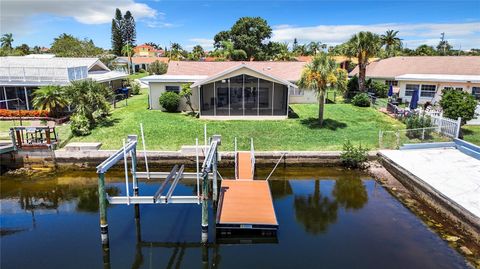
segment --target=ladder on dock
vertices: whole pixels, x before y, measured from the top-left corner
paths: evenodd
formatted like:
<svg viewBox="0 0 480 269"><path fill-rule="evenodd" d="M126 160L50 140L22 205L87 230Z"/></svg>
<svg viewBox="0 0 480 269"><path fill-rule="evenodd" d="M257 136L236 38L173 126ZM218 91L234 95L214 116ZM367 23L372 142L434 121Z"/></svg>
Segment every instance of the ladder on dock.
<svg viewBox="0 0 480 269"><path fill-rule="evenodd" d="M254 180L255 164L255 155L252 138L251 143L251 151L237 151L237 144L235 138L235 179L224 179L221 183L219 202L217 207L216 226L221 232L229 230L244 229L248 229L266 231L276 231L278 226L269 185L267 180Z"/></svg>

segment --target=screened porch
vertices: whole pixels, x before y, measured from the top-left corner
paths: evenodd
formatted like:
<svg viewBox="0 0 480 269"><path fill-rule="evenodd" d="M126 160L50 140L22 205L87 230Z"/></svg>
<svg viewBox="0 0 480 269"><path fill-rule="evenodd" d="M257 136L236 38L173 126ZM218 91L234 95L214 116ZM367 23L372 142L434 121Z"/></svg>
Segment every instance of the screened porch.
<svg viewBox="0 0 480 269"><path fill-rule="evenodd" d="M222 79L206 84L200 86L200 116L287 116L288 100L288 86L283 84L245 74Z"/></svg>

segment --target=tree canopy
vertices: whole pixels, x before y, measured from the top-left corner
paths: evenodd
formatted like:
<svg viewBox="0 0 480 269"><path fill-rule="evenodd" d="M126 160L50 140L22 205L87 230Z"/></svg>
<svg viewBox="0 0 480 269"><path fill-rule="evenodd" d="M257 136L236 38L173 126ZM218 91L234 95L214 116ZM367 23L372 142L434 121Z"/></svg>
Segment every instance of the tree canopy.
<svg viewBox="0 0 480 269"><path fill-rule="evenodd" d="M95 46L95 45L91 39L89 40L87 39L81 40L69 34L64 33L55 38L50 50L51 52L60 57L93 57L99 55L103 53L103 49Z"/></svg>

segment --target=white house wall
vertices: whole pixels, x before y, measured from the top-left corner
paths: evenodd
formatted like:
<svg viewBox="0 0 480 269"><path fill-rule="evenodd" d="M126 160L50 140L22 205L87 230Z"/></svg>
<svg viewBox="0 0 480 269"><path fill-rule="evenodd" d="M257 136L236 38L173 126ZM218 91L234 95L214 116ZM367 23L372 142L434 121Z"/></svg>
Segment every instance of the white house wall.
<svg viewBox="0 0 480 269"><path fill-rule="evenodd" d="M317 103L318 101L315 91L308 89L303 89L303 95L289 95L289 103L292 104L304 104Z"/></svg>
<svg viewBox="0 0 480 269"><path fill-rule="evenodd" d="M165 92L166 86L177 86L181 87L182 84L185 84L185 82L149 82L149 89L151 110L152 109L158 110L162 108L159 103L159 98L161 94ZM198 105L199 99L198 92L198 88L192 90L192 94L191 98L192 104L195 110L198 110ZM190 109L186 103L185 99L181 98L180 104L179 106L179 110L184 111Z"/></svg>
<svg viewBox="0 0 480 269"><path fill-rule="evenodd" d="M415 81L399 81L399 86L400 90L399 95L403 102L410 101L412 96L405 96L406 86L408 84L413 84L420 85L420 90L422 85L436 85L436 92L435 97L419 97L419 103L423 104L426 102L436 103L436 102L440 101L441 97L442 91L445 87L454 87L452 88L462 87L464 91L470 94L472 93L472 87L480 87L480 83L471 83L449 82L437 82Z"/></svg>

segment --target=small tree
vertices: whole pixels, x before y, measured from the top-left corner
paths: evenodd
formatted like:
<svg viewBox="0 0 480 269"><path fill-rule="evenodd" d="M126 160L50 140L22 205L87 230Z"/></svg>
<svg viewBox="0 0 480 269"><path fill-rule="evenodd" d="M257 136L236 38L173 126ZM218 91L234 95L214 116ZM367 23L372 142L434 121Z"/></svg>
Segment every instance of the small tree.
<svg viewBox="0 0 480 269"><path fill-rule="evenodd" d="M184 83L186 84L182 84L181 87L180 96L184 98L185 98L186 102L187 106L188 105L192 112L195 112L194 107L193 109L191 100L192 92L192 91L190 87L191 85L191 83Z"/></svg>
<svg viewBox="0 0 480 269"><path fill-rule="evenodd" d="M168 68L168 64L156 60L150 64L148 68L148 72L151 74L159 75L164 74L166 73Z"/></svg>
<svg viewBox="0 0 480 269"><path fill-rule="evenodd" d="M440 105L442 108L444 116L452 119L456 119L461 116L461 124L464 125L468 121L474 118L476 109L477 103L474 97L466 92L452 89L442 90L442 98L440 101Z"/></svg>
<svg viewBox="0 0 480 269"><path fill-rule="evenodd" d="M41 87L33 93L34 98L32 102L35 109L43 110L47 110L55 117L57 116L61 109L66 107L69 103L67 98L65 89L59 86L48 85L50 86L45 86Z"/></svg>

